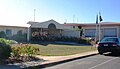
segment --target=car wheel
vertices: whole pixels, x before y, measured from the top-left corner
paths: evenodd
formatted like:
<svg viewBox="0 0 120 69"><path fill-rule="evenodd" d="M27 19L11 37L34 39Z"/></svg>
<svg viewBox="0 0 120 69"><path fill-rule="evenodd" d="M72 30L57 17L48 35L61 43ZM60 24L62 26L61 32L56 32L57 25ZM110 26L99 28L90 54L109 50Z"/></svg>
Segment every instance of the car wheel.
<svg viewBox="0 0 120 69"><path fill-rule="evenodd" d="M101 55L103 55L104 52L103 52L99 50L98 49L98 53Z"/></svg>
<svg viewBox="0 0 120 69"><path fill-rule="evenodd" d="M101 55L103 55L103 53L101 52L98 53Z"/></svg>

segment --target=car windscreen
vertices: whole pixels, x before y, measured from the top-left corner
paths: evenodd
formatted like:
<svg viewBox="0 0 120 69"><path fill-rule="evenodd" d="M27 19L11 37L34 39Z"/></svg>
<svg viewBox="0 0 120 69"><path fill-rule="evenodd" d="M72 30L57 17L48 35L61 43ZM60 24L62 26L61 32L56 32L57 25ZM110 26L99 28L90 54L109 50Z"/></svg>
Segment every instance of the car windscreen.
<svg viewBox="0 0 120 69"><path fill-rule="evenodd" d="M116 38L105 38L100 42L118 42L118 39Z"/></svg>

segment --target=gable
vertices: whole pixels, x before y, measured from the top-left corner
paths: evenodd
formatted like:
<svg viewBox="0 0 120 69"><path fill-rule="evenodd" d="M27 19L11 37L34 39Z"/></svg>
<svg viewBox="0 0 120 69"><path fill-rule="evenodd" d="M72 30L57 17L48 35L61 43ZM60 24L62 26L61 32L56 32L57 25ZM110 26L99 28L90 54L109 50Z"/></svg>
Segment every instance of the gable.
<svg viewBox="0 0 120 69"><path fill-rule="evenodd" d="M31 23L31 28L49 28L49 27L51 24L55 26L57 30L58 29L63 29L64 27L64 25L57 22L53 20L48 20L50 21L47 21L39 23L40 22L34 23L35 22Z"/></svg>

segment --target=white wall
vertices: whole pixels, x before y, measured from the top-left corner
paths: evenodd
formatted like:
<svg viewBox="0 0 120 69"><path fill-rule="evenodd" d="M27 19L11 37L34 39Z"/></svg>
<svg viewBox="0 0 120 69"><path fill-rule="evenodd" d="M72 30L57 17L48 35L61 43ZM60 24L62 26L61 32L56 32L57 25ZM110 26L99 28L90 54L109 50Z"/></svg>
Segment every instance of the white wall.
<svg viewBox="0 0 120 69"><path fill-rule="evenodd" d="M116 34L118 38L120 36L119 33L119 29L120 27L118 26L102 26L101 29L101 38L103 38L105 34L106 30L105 32L104 29L110 29L115 28L116 30ZM83 32L85 32L85 29L96 29L96 27L83 27ZM108 32L111 33L113 32ZM84 35L85 37L85 34Z"/></svg>
<svg viewBox="0 0 120 69"><path fill-rule="evenodd" d="M18 34L16 33L21 30L22 30L22 33L27 33L27 27L19 27L7 26L0 26L0 31L2 31L6 32L6 29L10 29L12 31L12 35Z"/></svg>
<svg viewBox="0 0 120 69"><path fill-rule="evenodd" d="M64 30L62 34L64 35L62 36L73 37L78 37L79 39L80 35L80 31L70 30Z"/></svg>
<svg viewBox="0 0 120 69"><path fill-rule="evenodd" d="M75 30L77 27L78 29L78 26L74 26L76 28L73 28L73 26L68 26L64 26L64 29Z"/></svg>

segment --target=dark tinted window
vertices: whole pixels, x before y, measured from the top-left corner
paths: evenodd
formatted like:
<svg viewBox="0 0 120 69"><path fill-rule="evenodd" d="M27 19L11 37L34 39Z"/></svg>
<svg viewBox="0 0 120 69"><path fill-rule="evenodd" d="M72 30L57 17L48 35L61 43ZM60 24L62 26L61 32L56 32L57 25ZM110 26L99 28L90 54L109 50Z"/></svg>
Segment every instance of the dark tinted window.
<svg viewBox="0 0 120 69"><path fill-rule="evenodd" d="M10 29L6 29L6 34L8 37L12 36L12 30Z"/></svg>
<svg viewBox="0 0 120 69"><path fill-rule="evenodd" d="M117 38L105 38L100 42L119 42Z"/></svg>

